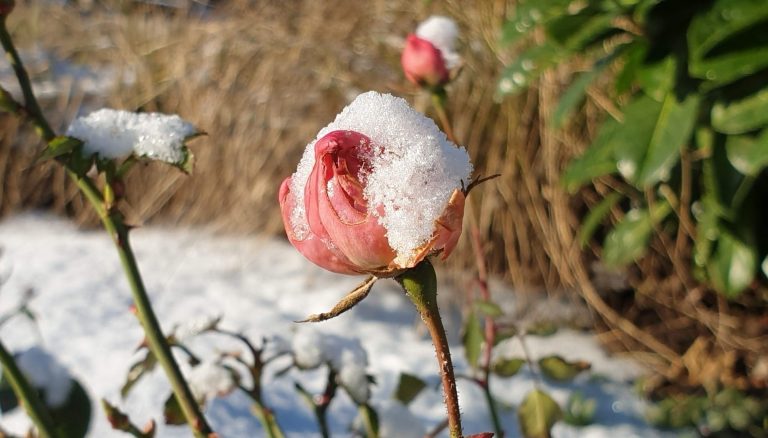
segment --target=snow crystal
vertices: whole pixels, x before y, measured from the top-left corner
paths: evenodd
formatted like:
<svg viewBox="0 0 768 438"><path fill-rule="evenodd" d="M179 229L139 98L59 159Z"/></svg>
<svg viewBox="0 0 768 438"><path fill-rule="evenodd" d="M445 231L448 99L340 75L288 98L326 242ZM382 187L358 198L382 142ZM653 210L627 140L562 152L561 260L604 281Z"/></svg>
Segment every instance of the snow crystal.
<svg viewBox="0 0 768 438"><path fill-rule="evenodd" d="M460 61L460 56L455 50L455 46L458 35L458 28L455 22L450 18L443 16L431 16L418 25L416 32L417 36L432 43L441 53L448 69L452 69L458 65Z"/></svg>
<svg viewBox="0 0 768 438"><path fill-rule="evenodd" d="M33 347L21 353L15 358L18 366L34 387L40 389L44 394L45 402L47 406L55 408L61 406L66 402L73 384L72 378L66 368L59 364L54 357L39 347Z"/></svg>
<svg viewBox="0 0 768 438"><path fill-rule="evenodd" d="M236 384L233 378L231 371L218 363L210 361L205 361L191 369L187 378L191 390L197 400L209 400L217 396L226 394L230 392L234 389Z"/></svg>
<svg viewBox="0 0 768 438"><path fill-rule="evenodd" d="M372 145L370 159L371 171L366 177L364 195L368 203L368 210L385 227L389 244L396 252L399 260L407 260L415 249L429 241L434 231L434 223L442 214L454 190L467 185L472 169L466 150L451 143L431 119L412 109L404 99L371 91L360 95L338 115L334 121L320 131L315 141L308 144L291 182L291 190L296 200L296 206L291 216L293 231L300 240L309 232L304 207L304 188L314 165L314 146L317 140L335 130L353 130L369 137ZM383 216L379 215L378 206L383 207Z"/></svg>
<svg viewBox="0 0 768 438"><path fill-rule="evenodd" d="M182 163L185 157L183 140L197 133L193 125L176 115L168 115L157 113L135 113L121 110L101 109L86 116L77 118L67 130L67 135L82 140L84 144L84 152L88 154L97 154L103 158L122 158L134 153L138 156L176 164Z"/></svg>

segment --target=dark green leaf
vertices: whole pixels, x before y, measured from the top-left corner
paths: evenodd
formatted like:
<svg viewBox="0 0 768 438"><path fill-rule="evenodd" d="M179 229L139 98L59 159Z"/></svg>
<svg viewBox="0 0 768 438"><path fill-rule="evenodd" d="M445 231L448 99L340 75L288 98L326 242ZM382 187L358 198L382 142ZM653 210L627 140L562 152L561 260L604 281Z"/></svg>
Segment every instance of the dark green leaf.
<svg viewBox="0 0 768 438"><path fill-rule="evenodd" d="M614 152L618 169L625 178L637 186L643 188L668 178L671 169L678 161L681 148L685 146L691 135L698 108L698 99L694 96L690 96L683 102L678 102L670 92L661 104L648 96L639 97L626 108L623 129L617 131L610 141L615 143Z"/></svg>
<svg viewBox="0 0 768 438"><path fill-rule="evenodd" d="M126 397L135 384L147 373L153 370L157 362L155 356L151 351L147 350L145 357L143 359L132 365L127 374L125 382L121 388L120 392L122 397Z"/></svg>
<svg viewBox="0 0 768 438"><path fill-rule="evenodd" d="M658 102L662 102L675 85L675 80L677 65L677 59L673 54L666 57L653 63L644 63L637 69L637 80L644 92Z"/></svg>
<svg viewBox="0 0 768 438"><path fill-rule="evenodd" d="M470 312L465 322L463 341L467 363L473 368L477 368L477 363L480 356L482 345L484 339L483 335L483 331L479 320L474 312Z"/></svg>
<svg viewBox="0 0 768 438"><path fill-rule="evenodd" d="M585 218L582 220L582 224L579 230L578 239L581 247L583 248L587 246L597 228L599 226L615 204L622 199L622 195L616 192L612 192L605 197L602 201L592 208Z"/></svg>
<svg viewBox="0 0 768 438"><path fill-rule="evenodd" d="M68 438L82 438L86 436L88 431L91 419L91 402L87 393L80 383L73 379L71 388L66 400L61 405L54 407L49 407L51 416L61 437Z"/></svg>
<svg viewBox="0 0 768 438"><path fill-rule="evenodd" d="M526 330L526 334L531 335L545 337L550 336L554 334L558 331L558 327L553 321L547 320L540 320L530 325Z"/></svg>
<svg viewBox="0 0 768 438"><path fill-rule="evenodd" d="M647 54L648 46L643 40L635 40L627 46L624 65L616 77L615 82L615 89L617 93L621 94L630 90L635 82L637 77L639 68L643 65L643 62Z"/></svg>
<svg viewBox="0 0 768 438"><path fill-rule="evenodd" d="M768 47L764 44L766 36L763 22L768 19L768 11L763 0L717 0L711 8L704 13L697 16L692 20L687 33L689 52L689 70L693 76L719 83L724 83L754 72L768 65Z"/></svg>
<svg viewBox="0 0 768 438"><path fill-rule="evenodd" d="M711 112L712 126L719 132L727 134L740 134L758 129L764 126L768 123L768 87L767 87L738 101L732 102L717 102L713 107Z"/></svg>
<svg viewBox="0 0 768 438"><path fill-rule="evenodd" d="M558 355L553 355L539 359L538 364L542 372L547 378L558 381L568 381L572 379L577 375L582 372L589 369L591 366L588 362L582 361L568 361Z"/></svg>
<svg viewBox="0 0 768 438"><path fill-rule="evenodd" d="M545 392L535 389L528 393L520 406L518 410L518 418L524 438L549 438L551 435L550 431L555 422L562 418L562 411L558 404Z"/></svg>
<svg viewBox="0 0 768 438"><path fill-rule="evenodd" d="M401 373L400 376L397 388L394 394L394 398L398 400L405 405L407 405L426 387L426 383L421 379L413 375L406 373Z"/></svg>
<svg viewBox="0 0 768 438"><path fill-rule="evenodd" d="M655 223L662 221L672 211L668 203L659 202L652 215L647 209L632 209L625 216L606 237L604 242L603 259L606 265L610 267L620 267L638 259L645 253Z"/></svg>
<svg viewBox="0 0 768 438"><path fill-rule="evenodd" d="M564 13L570 4L570 0L530 0L517 2L513 8L510 18L503 26L501 42L507 45L514 44L527 34L529 34L538 25Z"/></svg>
<svg viewBox="0 0 768 438"><path fill-rule="evenodd" d="M491 301L481 300L476 300L474 303L478 311L487 316L494 317L502 316L503 312L499 305Z"/></svg>
<svg viewBox="0 0 768 438"><path fill-rule="evenodd" d="M174 394L170 394L166 401L164 405L163 414L165 423L169 425L181 425L186 424L186 420L180 405L177 400Z"/></svg>
<svg viewBox="0 0 768 438"><path fill-rule="evenodd" d="M709 261L707 272L714 288L730 298L736 298L753 280L758 269L757 251L754 245L740 238L728 230L721 230L716 246Z"/></svg>
<svg viewBox="0 0 768 438"><path fill-rule="evenodd" d="M63 155L68 154L83 144L81 140L75 138L63 136L59 136L51 140L43 151L37 161L46 161Z"/></svg>
<svg viewBox="0 0 768 438"><path fill-rule="evenodd" d="M746 135L736 136L728 136L726 143L726 151L727 157L732 166L744 175L757 176L768 164L768 128L761 132L760 136L754 137Z"/></svg>
<svg viewBox="0 0 768 438"><path fill-rule="evenodd" d="M572 193L576 191L584 184L598 177L616 172L616 163L613 157L615 144L612 140L615 135L621 129L621 125L614 119L607 119L600 128L596 138L583 155L570 162L562 177L562 183L568 191Z"/></svg>
<svg viewBox="0 0 768 438"><path fill-rule="evenodd" d="M612 27L613 21L616 15L616 12L605 12L594 6L588 6L575 13L571 13L557 17L549 22L545 25L547 32L552 39L565 48L571 53L581 51L592 44L598 41L601 37L605 36Z"/></svg>
<svg viewBox="0 0 768 438"><path fill-rule="evenodd" d="M512 358L508 359L501 359L496 361L492 364L491 371L496 375L504 378L511 377L517 374L525 363L525 360L520 358Z"/></svg>

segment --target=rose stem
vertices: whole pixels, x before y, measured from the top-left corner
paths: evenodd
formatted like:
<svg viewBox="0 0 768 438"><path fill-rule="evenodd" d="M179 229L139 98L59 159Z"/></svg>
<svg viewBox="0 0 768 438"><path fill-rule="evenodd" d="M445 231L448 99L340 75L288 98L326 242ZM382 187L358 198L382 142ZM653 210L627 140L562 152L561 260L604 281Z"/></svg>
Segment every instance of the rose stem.
<svg viewBox="0 0 768 438"><path fill-rule="evenodd" d="M437 300L437 286L434 268L428 260L424 260L417 266L396 277L396 281L400 284L416 307L432 338L440 370L448 418L450 438L462 438L462 432L456 382L447 339L440 315Z"/></svg>
<svg viewBox="0 0 768 438"><path fill-rule="evenodd" d="M70 176L92 205L115 244L135 302L138 316L148 341L149 347L163 368L170 382L173 392L179 403L183 413L195 436L201 438L215 435L205 419L178 367L152 308L128 239L129 227L124 224L121 213L113 208L106 208L102 195L91 178L85 176L81 177L64 163L62 163ZM0 42L8 55L25 98L25 113L33 121L38 133L47 143L56 136L40 110L27 73L7 31L4 17L0 21Z"/></svg>
<svg viewBox="0 0 768 438"><path fill-rule="evenodd" d="M43 438L52 438L60 436L55 427L49 412L39 397L38 393L30 384L22 372L18 367L13 357L0 341L0 363L2 364L3 374L10 384L14 393L21 402L27 413L37 427L39 435Z"/></svg>
<svg viewBox="0 0 768 438"><path fill-rule="evenodd" d="M495 341L497 328L494 319L490 316L485 316L485 344L484 355L481 369L482 375L478 382L484 393L488 405L496 436L500 438L504 438L504 432L501 425L496 407L496 403L490 390L490 372L492 356L492 351ZM491 298L487 280L487 269L485 260L483 253L482 244L479 231L474 222L471 230L472 246L475 256L477 271L477 279L481 298L486 301L490 301Z"/></svg>
<svg viewBox="0 0 768 438"><path fill-rule="evenodd" d="M458 144L455 137L446 108L447 94L444 88L441 87L431 91L432 102L443 130L446 134L447 138L452 142Z"/></svg>

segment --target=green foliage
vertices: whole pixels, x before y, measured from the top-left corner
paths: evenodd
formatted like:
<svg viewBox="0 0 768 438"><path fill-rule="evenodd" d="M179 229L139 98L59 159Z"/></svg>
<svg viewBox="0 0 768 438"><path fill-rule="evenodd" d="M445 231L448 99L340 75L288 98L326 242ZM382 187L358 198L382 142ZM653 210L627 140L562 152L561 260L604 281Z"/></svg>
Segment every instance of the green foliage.
<svg viewBox="0 0 768 438"><path fill-rule="evenodd" d="M491 367L491 371L496 375L500 377L511 377L517 374L525 363L525 360L521 358L512 358L508 359L500 359L494 362Z"/></svg>
<svg viewBox="0 0 768 438"><path fill-rule="evenodd" d="M398 400L405 405L407 405L428 385L421 379L413 375L406 373L401 373L397 387L394 394L394 398Z"/></svg>
<svg viewBox="0 0 768 438"><path fill-rule="evenodd" d="M528 393L520 406L518 410L518 419L523 435L527 438L549 438L551 429L555 422L561 419L563 415L562 411L558 404L545 392L539 389L535 389Z"/></svg>
<svg viewBox="0 0 768 438"><path fill-rule="evenodd" d="M591 365L590 363L583 361L569 361L558 355L553 355L539 359L538 364L543 375L552 380L559 381L569 381L582 372L589 369Z"/></svg>
<svg viewBox="0 0 768 438"><path fill-rule="evenodd" d="M564 416L564 420L569 424L576 426L585 426L590 424L593 422L596 410L597 404L596 400L592 398L585 398L583 394L577 391L570 396L565 409Z"/></svg>
<svg viewBox="0 0 768 438"><path fill-rule="evenodd" d="M650 408L647 414L649 421L658 426L671 428L694 427L707 436L714 437L764 437L766 432L765 426L768 422L768 402L762 398L748 395L734 389L725 389L709 397L705 396L678 396L665 398Z"/></svg>
<svg viewBox="0 0 768 438"><path fill-rule="evenodd" d="M463 341L467 363L473 368L477 368L478 361L481 353L482 345L484 338L481 323L474 311L471 311L466 319L464 327Z"/></svg>
<svg viewBox="0 0 768 438"><path fill-rule="evenodd" d="M760 221L749 205L765 198L768 160L768 31L768 5L762 0L714 0L691 2L684 0L634 0L612 1L589 0L584 2L520 0L505 25L502 41L521 53L503 72L497 89L501 96L518 92L534 83L545 70L574 58L590 61L593 65L575 76L553 112L550 125L558 129L577 110L594 81L613 81L609 97L620 110L605 119L589 149L570 163L561 180L570 193L600 177L614 175L628 184L620 193L611 193L585 217L578 241L585 247L594 236L604 236L603 257L608 265L623 266L641 259L656 232L673 232L681 226L678 212L686 209L693 213L696 236L693 253L695 275L729 298L737 298L760 274L760 265L768 256L768 241L758 229ZM617 207L627 214L606 233L596 233ZM545 37L533 43L533 33ZM689 204L677 204L682 198Z"/></svg>

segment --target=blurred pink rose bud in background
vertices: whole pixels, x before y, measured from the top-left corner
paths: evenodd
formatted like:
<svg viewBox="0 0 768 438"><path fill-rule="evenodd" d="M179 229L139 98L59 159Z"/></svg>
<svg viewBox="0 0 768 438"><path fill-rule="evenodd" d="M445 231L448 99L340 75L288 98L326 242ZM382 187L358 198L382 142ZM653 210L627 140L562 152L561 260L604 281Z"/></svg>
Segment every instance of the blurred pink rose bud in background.
<svg viewBox="0 0 768 438"><path fill-rule="evenodd" d="M414 266L430 254L441 253L445 258L454 248L460 235L465 201L462 189L468 182L472 169L466 150L451 143L432 121L414 110L402 99L373 92L359 95L335 120L318 134L318 139L308 145L296 172L281 184L279 195L282 217L289 240L307 259L328 270L344 274L368 273L381 277L394 276Z"/></svg>
<svg viewBox="0 0 768 438"><path fill-rule="evenodd" d="M460 57L455 51L455 45L458 34L458 29L454 21L449 18L440 16L432 16L419 25L415 33L408 35L404 49L401 56L401 64L405 75L408 80L419 86L436 87L443 86L451 80L451 70L455 69L460 63Z"/></svg>

